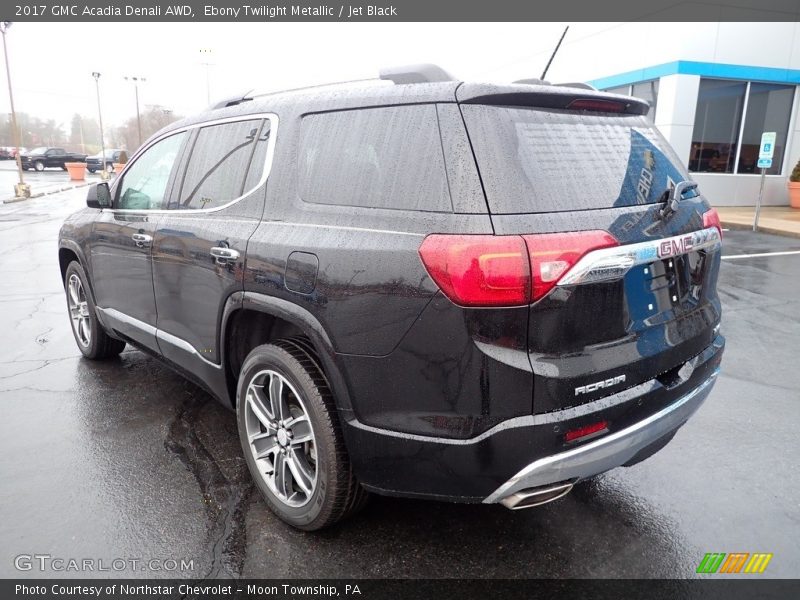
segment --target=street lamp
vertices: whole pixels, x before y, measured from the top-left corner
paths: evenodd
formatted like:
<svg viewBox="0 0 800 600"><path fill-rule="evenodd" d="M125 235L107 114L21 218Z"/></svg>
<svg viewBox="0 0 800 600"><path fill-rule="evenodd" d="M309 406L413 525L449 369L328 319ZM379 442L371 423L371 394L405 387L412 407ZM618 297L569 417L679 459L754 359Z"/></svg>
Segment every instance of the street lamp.
<svg viewBox="0 0 800 600"><path fill-rule="evenodd" d="M206 72L207 103L210 106L210 72L209 68L213 63L211 62L212 52L211 48L200 48L201 60L201 65L205 66Z"/></svg>
<svg viewBox="0 0 800 600"><path fill-rule="evenodd" d="M92 72L92 76L95 80L96 84L96 90L98 110L101 145L101 155L102 167L101 176L104 180L108 178L108 174L105 161L106 160L104 142L104 136L99 87L99 79L102 73L96 72Z"/></svg>
<svg viewBox="0 0 800 600"><path fill-rule="evenodd" d="M123 78L127 81L132 81L134 85L135 92L136 110L137 119L138 141L140 147L142 143L141 121L140 116L139 104L138 89L138 83L147 81L142 77L130 77L126 76Z"/></svg>
<svg viewBox="0 0 800 600"><path fill-rule="evenodd" d="M16 161L19 179L19 183L15 185L15 197L30 197L30 186L24 183L23 173L20 154L20 143L13 97L12 87L7 48L6 41L6 35L8 30L11 26L13 22L2 21L0 24L0 32L2 33L4 54L8 85L12 119L13 138L16 149Z"/></svg>

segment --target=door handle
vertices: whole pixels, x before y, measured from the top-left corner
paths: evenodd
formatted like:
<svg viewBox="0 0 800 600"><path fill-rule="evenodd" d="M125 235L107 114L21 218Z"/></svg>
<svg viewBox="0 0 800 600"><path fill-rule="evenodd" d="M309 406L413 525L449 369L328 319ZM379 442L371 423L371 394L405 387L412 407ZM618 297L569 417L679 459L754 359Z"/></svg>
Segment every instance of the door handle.
<svg viewBox="0 0 800 600"><path fill-rule="evenodd" d="M226 247L219 246L210 248L210 254L214 257L217 264L223 265L230 261L235 261L240 257L240 253L236 250Z"/></svg>
<svg viewBox="0 0 800 600"><path fill-rule="evenodd" d="M132 237L137 247L142 248L146 246L149 246L152 241L152 236L145 234L137 233L133 233Z"/></svg>

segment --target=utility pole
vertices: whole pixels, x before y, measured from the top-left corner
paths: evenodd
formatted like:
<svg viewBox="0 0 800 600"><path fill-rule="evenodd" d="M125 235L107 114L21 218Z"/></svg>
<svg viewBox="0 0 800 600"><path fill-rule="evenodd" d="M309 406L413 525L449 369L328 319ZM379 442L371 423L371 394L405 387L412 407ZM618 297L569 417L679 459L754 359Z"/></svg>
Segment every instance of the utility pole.
<svg viewBox="0 0 800 600"><path fill-rule="evenodd" d="M104 136L102 116L99 86L99 79L102 73L96 72L92 72L92 75L96 83L96 89L99 123L101 147L102 164L101 179L108 179L108 174L105 163L106 158L105 155Z"/></svg>
<svg viewBox="0 0 800 600"><path fill-rule="evenodd" d="M138 89L138 83L147 81L142 77L127 77L127 76L123 78L127 81L132 81L134 85L135 92L136 112L137 120L138 142L140 147L142 143L142 137L141 124L139 104Z"/></svg>
<svg viewBox="0 0 800 600"><path fill-rule="evenodd" d="M16 150L16 162L19 180L19 183L15 185L15 197L30 197L30 186L24 183L23 173L20 154L20 141L19 130L17 124L16 115L13 97L12 85L10 72L6 39L6 35L13 22L0 22L0 29L3 39L3 46L11 110L12 119L13 137Z"/></svg>

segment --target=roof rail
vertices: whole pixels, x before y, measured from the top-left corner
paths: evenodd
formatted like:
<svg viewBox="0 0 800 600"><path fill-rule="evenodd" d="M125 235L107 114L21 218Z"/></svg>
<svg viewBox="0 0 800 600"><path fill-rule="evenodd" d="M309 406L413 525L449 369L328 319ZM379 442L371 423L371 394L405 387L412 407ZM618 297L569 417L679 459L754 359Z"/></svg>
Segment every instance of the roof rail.
<svg viewBox="0 0 800 600"><path fill-rule="evenodd" d="M525 78L511 82L514 84L541 85L550 85L550 82L537 78Z"/></svg>
<svg viewBox="0 0 800 600"><path fill-rule="evenodd" d="M386 80L394 82L396 84L410 84L455 81L457 80L446 71L437 65L426 63L416 64L384 68L379 71L379 76L381 80Z"/></svg>
<svg viewBox="0 0 800 600"><path fill-rule="evenodd" d="M568 83L558 83L553 85L561 87L567 87L597 91L597 88L587 83L583 82L570 82Z"/></svg>
<svg viewBox="0 0 800 600"><path fill-rule="evenodd" d="M217 101L209 107L209 110L214 110L237 105L247 101L253 101L252 92L255 90L248 90L247 92Z"/></svg>

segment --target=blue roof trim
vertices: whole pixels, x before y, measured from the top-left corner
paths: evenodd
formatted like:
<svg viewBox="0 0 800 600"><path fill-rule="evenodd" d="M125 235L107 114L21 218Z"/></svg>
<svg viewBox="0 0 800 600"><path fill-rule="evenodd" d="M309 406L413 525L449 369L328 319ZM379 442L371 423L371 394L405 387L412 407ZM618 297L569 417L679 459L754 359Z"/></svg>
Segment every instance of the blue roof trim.
<svg viewBox="0 0 800 600"><path fill-rule="evenodd" d="M666 63L593 80L588 83L599 89L604 89L646 81L674 74L683 74L726 79L732 79L792 84L800 84L800 70L779 68L691 61L674 61Z"/></svg>

